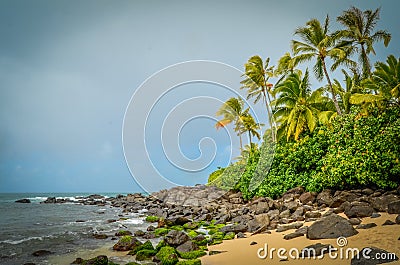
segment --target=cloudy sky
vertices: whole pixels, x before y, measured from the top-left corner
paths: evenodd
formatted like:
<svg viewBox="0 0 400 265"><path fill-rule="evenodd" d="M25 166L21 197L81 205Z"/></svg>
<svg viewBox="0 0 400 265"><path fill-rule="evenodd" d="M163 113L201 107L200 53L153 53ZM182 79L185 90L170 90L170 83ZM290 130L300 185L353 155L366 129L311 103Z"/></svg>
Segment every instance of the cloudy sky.
<svg viewBox="0 0 400 265"><path fill-rule="evenodd" d="M145 167L138 171L127 166L122 146L122 131L125 111L132 96L145 80L165 67L190 60L208 60L217 61L241 69L250 56L257 54L264 58L270 57L273 64L289 49L294 30L311 18L323 19L329 12L334 29L335 18L352 5L365 9L382 8L378 27L392 32L392 40L388 48L376 45L377 56L372 60L384 60L388 54L400 55L400 40L398 12L400 5L397 0L368 1L302 1L296 0L262 1L117 1L87 0L83 1L45 0L28 1L1 0L0 8L0 192L47 192L54 191L99 192L103 191L130 192L141 190L130 173L137 178L147 178L152 182L154 171ZM190 115L200 115L202 105L206 116L215 112L219 102L206 97L223 100L229 96L221 87L214 84L195 83L176 87L173 93L165 94L151 112L136 116L154 118L151 126L135 128L141 133L129 135L143 141L146 137L147 153L134 146L125 147L135 154L136 163L140 165L147 159L163 175L172 177L190 175L182 184L204 183L209 173L230 162L231 150L237 150L237 139L225 131L215 132L213 119L195 119L184 126L167 126L174 123L173 115L165 124L168 128L161 134L166 148L177 139L176 128L180 128L179 146L184 158L171 152L170 159L189 163L204 154L211 164L201 162L193 167L208 166L194 174L165 159L160 139L161 122L168 120L167 114L186 99L198 98L198 102L189 109L197 109ZM145 92L132 108L140 109L140 102L145 103ZM135 117L130 117L128 124L135 124Z"/></svg>

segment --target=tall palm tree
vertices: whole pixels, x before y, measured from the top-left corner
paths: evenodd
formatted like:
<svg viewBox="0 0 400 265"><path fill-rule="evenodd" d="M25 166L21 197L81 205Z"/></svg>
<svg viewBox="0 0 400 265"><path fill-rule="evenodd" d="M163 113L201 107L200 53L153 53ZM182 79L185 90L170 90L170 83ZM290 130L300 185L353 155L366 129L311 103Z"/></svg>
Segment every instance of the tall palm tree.
<svg viewBox="0 0 400 265"><path fill-rule="evenodd" d="M261 128L262 124L256 122L252 115L249 113L249 109L246 109L241 118L241 122L242 122L241 126L241 130L243 133L246 132L248 133L249 141L250 146L252 146L252 137L257 137L258 140L262 139L261 138L259 131Z"/></svg>
<svg viewBox="0 0 400 265"><path fill-rule="evenodd" d="M319 89L311 93L309 79L309 74L307 69L303 78L301 72L295 72L291 74L281 83L275 87L274 93L278 96L272 103L274 107L274 118L279 122L278 133L278 139L285 135L287 142L293 135L295 140L298 140L299 136L303 131L308 130L312 132L315 128L317 123L317 115L323 107L327 99L322 95L324 91L323 89Z"/></svg>
<svg viewBox="0 0 400 265"><path fill-rule="evenodd" d="M222 116L222 119L218 121L214 126L218 129L217 130L222 127L224 127L229 124L234 123L235 127L234 128L235 131L239 137L240 141L240 148L242 151L243 147L242 140L242 136L241 136L243 132L242 128L243 124L242 118L245 112L243 100L240 98L236 98L232 97L225 102L216 113L217 116Z"/></svg>
<svg viewBox="0 0 400 265"><path fill-rule="evenodd" d="M329 17L327 16L323 25L316 19L313 19L307 22L305 27L300 27L295 31L295 35L299 36L303 42L295 40L292 41L292 48L295 56L294 59L296 64L314 59L317 60L313 68L315 74L318 80L322 80L325 77L328 83L332 97L336 110L339 115L342 113L337 100L335 91L334 91L327 69L326 62L326 58L330 58L333 59L333 63L331 67L331 71L334 71L339 65L344 64L350 65L354 63L348 59L348 55L342 47L336 45L337 38L333 35L329 35Z"/></svg>
<svg viewBox="0 0 400 265"><path fill-rule="evenodd" d="M280 76L280 77L276 83L275 85L279 84L280 82L290 74L294 72L297 65L296 61L289 52L287 52L279 59L277 68L276 69L274 73L275 76Z"/></svg>
<svg viewBox="0 0 400 265"><path fill-rule="evenodd" d="M247 99L251 98L255 98L253 103L257 103L260 99L264 102L267 112L271 129L272 127L272 114L269 107L271 100L270 96L272 84L268 82L269 78L274 75L273 66L269 66L269 58L266 59L264 64L260 56L256 55L251 57L245 64L245 73L242 75L245 77L241 82L243 88L247 89Z"/></svg>
<svg viewBox="0 0 400 265"><path fill-rule="evenodd" d="M336 19L346 28L338 32L341 38L343 38L345 43L355 50L354 51L359 53L359 61L362 66L363 77L368 77L371 73L371 65L368 56L371 53L375 54L375 51L373 47L374 43L383 40L385 46L388 46L391 39L391 34L384 30L380 30L373 32L380 15L380 7L374 11L370 10L363 11L353 6L344 12Z"/></svg>
<svg viewBox="0 0 400 265"><path fill-rule="evenodd" d="M344 77L344 82L345 86L343 87L341 83L336 79L334 79L333 83L333 87L335 91L339 96L341 105L345 113L350 113L351 104L350 101L351 96L356 93L360 93L362 88L361 89L360 82L360 77L358 73L353 68L353 76L352 76L343 69L342 69L345 79Z"/></svg>

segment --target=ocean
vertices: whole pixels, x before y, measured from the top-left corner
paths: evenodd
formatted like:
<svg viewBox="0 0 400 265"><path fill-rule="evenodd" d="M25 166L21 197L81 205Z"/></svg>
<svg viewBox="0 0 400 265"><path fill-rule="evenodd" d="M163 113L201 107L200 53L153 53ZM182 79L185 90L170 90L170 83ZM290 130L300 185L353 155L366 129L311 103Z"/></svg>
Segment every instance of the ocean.
<svg viewBox="0 0 400 265"><path fill-rule="evenodd" d="M54 204L39 204L48 197L65 198L76 200L80 196L88 196L88 193L5 193L0 195L0 264L14 265L27 263L60 265L64 263L69 264L73 261L74 254L88 252L107 246L112 246L116 241L110 238L102 240L93 238L93 234L98 233L112 235L117 231L123 229L133 232L139 229L145 230L147 226L144 221L144 213L123 213L121 208L116 208L108 206L91 206L72 203ZM34 256L33 252L43 250L51 251L50 255L39 257ZM15 203L15 200L24 198L30 199L32 203ZM117 193L103 193L102 195L108 197L115 197ZM60 262L63 256L71 258L72 260ZM113 219L117 222L106 222Z"/></svg>

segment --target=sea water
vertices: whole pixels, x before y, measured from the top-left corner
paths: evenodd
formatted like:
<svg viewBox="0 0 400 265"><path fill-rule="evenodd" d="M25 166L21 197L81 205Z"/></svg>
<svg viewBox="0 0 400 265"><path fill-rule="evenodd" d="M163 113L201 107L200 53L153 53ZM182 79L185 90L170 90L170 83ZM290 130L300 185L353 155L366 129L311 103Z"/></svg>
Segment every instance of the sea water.
<svg viewBox="0 0 400 265"><path fill-rule="evenodd" d="M30 262L37 264L55 264L51 262L53 257L95 249L111 243L111 237L105 240L95 239L92 235L98 233L112 235L117 231L122 229L132 231L140 229L145 230L146 226L143 214L137 213L123 213L121 208L106 206L91 206L72 203L54 204L39 204L48 197L52 197L76 200L81 196L87 196L91 194L75 193L48 193L40 194L36 193L30 194L26 193L20 194L5 193L0 195L0 264L22 264ZM47 250L53 253L41 257L37 257L31 254L39 250ZM15 203L15 200L24 198L30 199L32 203ZM110 197L118 194L103 193L103 196ZM118 220L111 223L107 220Z"/></svg>

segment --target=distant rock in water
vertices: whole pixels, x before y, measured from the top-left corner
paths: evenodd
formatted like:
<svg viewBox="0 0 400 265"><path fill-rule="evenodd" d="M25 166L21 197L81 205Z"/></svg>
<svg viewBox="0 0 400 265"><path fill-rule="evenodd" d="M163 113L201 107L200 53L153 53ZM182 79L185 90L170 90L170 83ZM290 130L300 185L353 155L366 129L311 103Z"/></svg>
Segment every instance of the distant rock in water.
<svg viewBox="0 0 400 265"><path fill-rule="evenodd" d="M53 253L53 252L46 250L39 250L34 252L33 251L32 255L37 257L44 256L48 255Z"/></svg>
<svg viewBox="0 0 400 265"><path fill-rule="evenodd" d="M14 201L17 203L30 203L32 202L28 199L24 198L25 199L21 199Z"/></svg>

